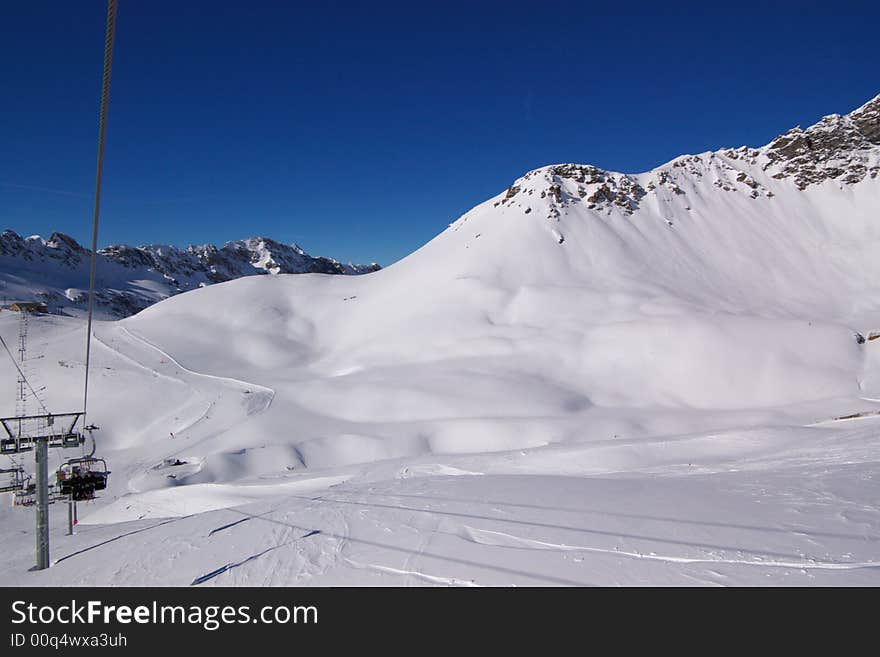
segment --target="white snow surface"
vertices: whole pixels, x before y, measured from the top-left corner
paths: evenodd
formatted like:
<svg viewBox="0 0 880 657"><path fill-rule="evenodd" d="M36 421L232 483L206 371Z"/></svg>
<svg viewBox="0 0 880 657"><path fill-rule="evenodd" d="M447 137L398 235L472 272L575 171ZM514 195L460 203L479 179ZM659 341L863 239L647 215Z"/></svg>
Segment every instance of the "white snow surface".
<svg viewBox="0 0 880 657"><path fill-rule="evenodd" d="M767 164L766 148L686 155L643 175L544 166L466 214L424 247L389 268L359 277L306 274L243 278L174 296L122 321L96 324L89 420L99 424L99 452L111 465L110 487L97 501L81 504L77 534L65 537L66 507L52 508L52 568L28 573L33 557L33 513L2 505L2 585L191 585L225 585L880 585L880 340L856 340L880 329L880 179L867 175L853 183L831 178L800 188ZM29 371L56 412L80 407L84 328L79 319L44 316L31 322ZM15 376L7 359L0 378L0 409L12 414ZM3 311L0 332L14 344L17 318ZM859 153L868 170L879 162L877 148Z"/></svg>

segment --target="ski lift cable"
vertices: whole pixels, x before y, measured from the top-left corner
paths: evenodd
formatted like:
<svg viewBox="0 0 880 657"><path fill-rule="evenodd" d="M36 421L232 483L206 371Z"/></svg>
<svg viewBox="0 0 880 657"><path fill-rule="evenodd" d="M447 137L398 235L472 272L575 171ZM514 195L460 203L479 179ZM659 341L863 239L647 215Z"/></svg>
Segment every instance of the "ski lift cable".
<svg viewBox="0 0 880 657"><path fill-rule="evenodd" d="M95 289L97 244L101 188L104 154L106 119L109 96L113 45L114 41L117 6L117 0L108 0L102 85L99 121L98 148L96 172L93 224L90 265L90 281L88 301L86 341L85 374L83 397L83 427L88 426L86 421L87 413L92 325Z"/></svg>
<svg viewBox="0 0 880 657"><path fill-rule="evenodd" d="M30 391L38 402L43 410L47 415L50 414L42 400L34 389L22 370L8 346L8 345L0 334L0 342L6 351L13 363L21 378L25 383Z"/></svg>

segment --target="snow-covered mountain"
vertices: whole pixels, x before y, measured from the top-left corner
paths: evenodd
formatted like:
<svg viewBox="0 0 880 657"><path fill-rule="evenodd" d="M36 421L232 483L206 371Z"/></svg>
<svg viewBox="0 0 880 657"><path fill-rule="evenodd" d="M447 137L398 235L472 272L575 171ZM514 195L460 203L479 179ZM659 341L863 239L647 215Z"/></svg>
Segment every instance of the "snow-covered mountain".
<svg viewBox="0 0 880 657"><path fill-rule="evenodd" d="M106 495L83 510L77 536L62 538L65 515L57 512L55 550L66 557L47 571L30 574L33 518L0 508L3 584L446 584L880 584L880 218L880 95L856 111L788 132L767 144L682 156L643 174L622 174L579 163L536 168L467 213L409 257L367 276L252 276L168 298L123 321L98 323L89 419L100 425L99 450L114 470ZM49 356L29 363L50 409L74 409L80 402L84 329L79 319L45 316L31 323L32 342ZM15 372L8 362L0 372L0 404L13 408ZM17 326L12 313L0 313L0 329L12 342Z"/></svg>
<svg viewBox="0 0 880 657"><path fill-rule="evenodd" d="M265 237L228 242L220 248L212 244L180 248L164 245L131 246L115 245L99 250L97 268L97 312L109 318L127 317L162 299L189 290L250 275L316 273L351 275L367 273L379 269L378 264L360 265L344 264L329 258L311 256L295 244L287 245ZM0 236L0 293L8 301L43 301L53 313L78 313L85 307L88 288L90 251L65 234L55 232L46 241L38 236L23 238L11 230L5 230Z"/></svg>

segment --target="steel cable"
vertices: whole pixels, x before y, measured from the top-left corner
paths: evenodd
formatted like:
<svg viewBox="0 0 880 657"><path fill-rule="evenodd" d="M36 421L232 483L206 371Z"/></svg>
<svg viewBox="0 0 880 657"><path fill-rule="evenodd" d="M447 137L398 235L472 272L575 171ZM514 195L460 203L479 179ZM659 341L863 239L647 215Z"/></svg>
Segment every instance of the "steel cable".
<svg viewBox="0 0 880 657"><path fill-rule="evenodd" d="M109 98L113 45L114 41L117 7L117 0L108 0L102 85L99 121L98 150L97 159L90 269L90 280L88 301L84 391L83 396L83 426L87 426L87 414L90 362L91 341L95 288L98 232L101 188L104 154L107 109Z"/></svg>

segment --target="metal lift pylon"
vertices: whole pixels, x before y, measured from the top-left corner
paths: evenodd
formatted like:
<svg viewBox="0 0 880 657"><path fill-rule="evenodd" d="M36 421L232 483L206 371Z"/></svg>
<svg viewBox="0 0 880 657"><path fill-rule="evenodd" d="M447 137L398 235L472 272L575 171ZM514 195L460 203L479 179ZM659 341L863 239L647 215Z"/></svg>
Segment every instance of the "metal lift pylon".
<svg viewBox="0 0 880 657"><path fill-rule="evenodd" d="M14 417L0 418L0 424L7 435L0 440L0 454L9 455L33 451L35 459L35 495L36 519L35 523L36 545L36 554L34 570L49 568L49 504L55 500L50 497L48 469L49 448L79 448L84 444L85 438L82 432L77 430L76 426L83 413L76 413L35 415L23 417ZM56 423L57 419L64 419L70 422Z"/></svg>

